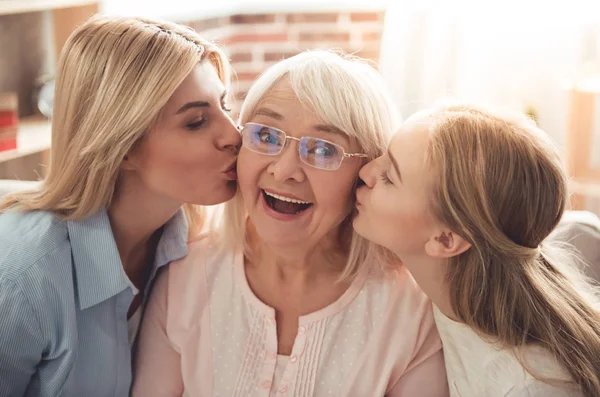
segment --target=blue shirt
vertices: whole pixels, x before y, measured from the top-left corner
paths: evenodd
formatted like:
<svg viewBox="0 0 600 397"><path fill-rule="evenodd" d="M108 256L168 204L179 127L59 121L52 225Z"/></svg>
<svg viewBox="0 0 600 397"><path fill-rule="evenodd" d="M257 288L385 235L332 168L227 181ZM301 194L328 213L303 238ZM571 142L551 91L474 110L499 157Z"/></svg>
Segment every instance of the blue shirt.
<svg viewBox="0 0 600 397"><path fill-rule="evenodd" d="M106 211L102 210L83 221L62 221L51 213L40 211L26 213L10 211L0 215L0 396L73 397L93 396L119 397L128 395L131 383L131 347L129 342L127 313L135 294L133 286L124 272ZM187 254L187 223L183 211L179 211L165 226L157 250L150 280L154 278L158 268Z"/></svg>

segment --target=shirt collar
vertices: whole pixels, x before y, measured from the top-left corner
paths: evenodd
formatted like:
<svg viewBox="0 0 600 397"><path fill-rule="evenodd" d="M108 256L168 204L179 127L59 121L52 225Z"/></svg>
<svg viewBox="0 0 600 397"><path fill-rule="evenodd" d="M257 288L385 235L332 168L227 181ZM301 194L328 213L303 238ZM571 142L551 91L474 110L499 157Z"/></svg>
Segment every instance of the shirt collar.
<svg viewBox="0 0 600 397"><path fill-rule="evenodd" d="M67 224L73 259L77 280L77 285L80 309L84 310L111 298L131 286L123 268L106 210L102 209L93 215L85 219L76 221L68 221ZM170 262L183 257L187 254L187 246L188 224L184 213L181 208L165 225L158 245L151 277L155 275L158 268Z"/></svg>

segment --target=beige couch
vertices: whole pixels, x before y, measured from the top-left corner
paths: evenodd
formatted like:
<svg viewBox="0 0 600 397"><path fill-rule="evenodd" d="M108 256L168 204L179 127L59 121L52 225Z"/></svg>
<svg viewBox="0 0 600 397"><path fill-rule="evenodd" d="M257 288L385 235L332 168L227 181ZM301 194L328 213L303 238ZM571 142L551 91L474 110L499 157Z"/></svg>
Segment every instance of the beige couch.
<svg viewBox="0 0 600 397"><path fill-rule="evenodd" d="M4 180L0 179L0 197L12 192L16 191L29 189L34 187L39 184L39 182L31 181L9 180Z"/></svg>
<svg viewBox="0 0 600 397"><path fill-rule="evenodd" d="M590 212L584 211L568 211L559 225L553 235L553 237L571 243L582 255L585 260L589 265L587 269L588 275L593 278L600 281L600 220L597 216ZM0 197L10 192L31 188L36 186L39 182L9 180L0 180Z"/></svg>
<svg viewBox="0 0 600 397"><path fill-rule="evenodd" d="M593 213L586 211L569 211L565 213L559 225L553 233L552 237L572 244L579 252L587 264L585 269L588 276L600 282L600 219Z"/></svg>

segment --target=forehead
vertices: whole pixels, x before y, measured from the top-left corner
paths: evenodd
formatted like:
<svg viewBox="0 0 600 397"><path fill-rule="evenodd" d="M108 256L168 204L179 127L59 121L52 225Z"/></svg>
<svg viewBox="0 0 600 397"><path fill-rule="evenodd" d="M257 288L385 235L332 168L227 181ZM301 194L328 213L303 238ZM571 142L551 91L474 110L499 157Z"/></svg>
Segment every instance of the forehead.
<svg viewBox="0 0 600 397"><path fill-rule="evenodd" d="M283 117L283 121L296 118L301 119L305 119L308 123L321 121L314 110L310 108L300 101L296 92L295 92L288 79L284 78L275 83L262 97L254 110L255 114L262 109L267 108L274 111Z"/></svg>
<svg viewBox="0 0 600 397"><path fill-rule="evenodd" d="M193 69L174 92L166 106L176 106L186 102L198 100L209 100L220 97L225 88L214 67L209 61L204 60Z"/></svg>
<svg viewBox="0 0 600 397"><path fill-rule="evenodd" d="M395 133L390 143L389 150L399 164L419 172L427 168L427 151L429 140L429 134L430 122L425 120L419 120L411 121L409 120ZM410 172L408 169L402 172Z"/></svg>
<svg viewBox="0 0 600 397"><path fill-rule="evenodd" d="M305 134L310 130L310 135L339 143L348 144L352 141L347 133L324 120L304 101L301 100L287 79L282 79L275 84L262 98L254 110L252 119L265 117L277 123L276 127L280 127L292 135L299 134Z"/></svg>
<svg viewBox="0 0 600 397"><path fill-rule="evenodd" d="M293 88L291 84L287 78L281 78L266 91L262 97L260 103L271 100L298 100L298 97Z"/></svg>

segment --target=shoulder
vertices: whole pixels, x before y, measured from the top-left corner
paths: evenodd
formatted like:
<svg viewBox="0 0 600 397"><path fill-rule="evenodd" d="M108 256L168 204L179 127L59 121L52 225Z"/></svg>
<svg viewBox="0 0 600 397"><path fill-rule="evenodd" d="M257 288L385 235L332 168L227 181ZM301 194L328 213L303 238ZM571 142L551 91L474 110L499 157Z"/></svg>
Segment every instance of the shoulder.
<svg viewBox="0 0 600 397"><path fill-rule="evenodd" d="M0 267L0 279L16 280L31 272L39 272L44 273L43 265L44 261L62 261L62 255L70 264L68 232L66 223L50 212L42 211L25 212L7 211L0 215Z"/></svg>
<svg viewBox="0 0 600 397"><path fill-rule="evenodd" d="M434 319L432 302L428 297L421 289L415 280L406 268L402 266L395 271L394 278L394 290L391 296L392 302L390 314L393 317L389 320L396 328L405 330L405 333L412 336L415 343L415 349L412 354L415 359L414 365L439 351L442 347L441 340L438 333Z"/></svg>
<svg viewBox="0 0 600 397"><path fill-rule="evenodd" d="M225 290L221 287L224 281L232 285L234 281L233 270L234 253L224 248L216 235L205 235L189 243L188 255L182 259L172 262L162 274L157 282L157 292L166 295L168 316L167 314L169 332L186 330L200 323L202 317L206 314L213 290Z"/></svg>
<svg viewBox="0 0 600 397"><path fill-rule="evenodd" d="M480 378L485 380L485 390L495 390L502 391L505 396L517 396L540 397L549 395L554 396L581 396L576 394L573 389L569 389L570 374L555 358L549 351L538 346L530 345L515 349L509 348L503 348L497 343L485 342L485 346L476 342L470 349L468 343L461 347L472 354L470 357L473 361L474 372L480 367ZM446 363L455 361L450 358ZM461 367L465 367L464 363Z"/></svg>
<svg viewBox="0 0 600 397"><path fill-rule="evenodd" d="M405 268L401 267L389 273L384 279L369 280L364 287L365 292L376 305L370 311L375 312L380 311L381 324L380 343L387 345L390 350L395 350L397 354L405 358L407 365L411 367L441 350L441 341L434 321L432 303Z"/></svg>
<svg viewBox="0 0 600 397"><path fill-rule="evenodd" d="M2 293L0 299L0 311L11 311L16 317L6 321L16 324L18 316L23 321L36 321L45 338L60 334L72 312L74 303L74 288L71 252L66 223L49 212L39 211L25 213L8 211L0 215L0 289Z"/></svg>
<svg viewBox="0 0 600 397"><path fill-rule="evenodd" d="M428 327L434 325L433 314L431 301L421 289L405 267L402 266L387 273L383 278L371 279L364 285L365 293L371 295L380 295L384 299L388 317L399 324L403 324L403 328L412 325L415 327L421 327L424 321ZM405 320L410 317L409 323Z"/></svg>
<svg viewBox="0 0 600 397"><path fill-rule="evenodd" d="M201 276L204 278L219 265L225 262L233 262L234 253L222 246L220 238L217 234L212 233L210 234L204 234L195 239L188 244L188 254L183 258L171 263L168 270L170 279L184 281L189 278L194 279Z"/></svg>
<svg viewBox="0 0 600 397"><path fill-rule="evenodd" d="M446 380L441 351L442 345L434 323L431 303L404 267L390 272L384 277L368 278L351 308L353 312L357 309L369 341L366 347L367 353L358 367L361 379L378 379L387 373L387 391L399 386L402 378L409 383L422 376L432 379L432 386L441 381L443 390ZM351 395L368 395L369 391L362 388L369 383L357 382L351 384L360 391Z"/></svg>
<svg viewBox="0 0 600 397"><path fill-rule="evenodd" d="M517 359L527 369L526 380L526 384L530 384L535 385L538 379L549 379L553 381L552 385L556 386L558 385L566 386L572 379L570 373L560 361L548 350L539 345L531 344L520 349L516 354ZM565 396L571 394L564 394Z"/></svg>
<svg viewBox="0 0 600 397"><path fill-rule="evenodd" d="M487 357L484 367L487 373L505 373L506 376L516 379L522 379L525 381L533 380L537 378L544 379L554 379L558 381L569 381L571 377L569 373L552 354L551 352L541 346L533 345L529 345L516 348L503 348L497 343L487 342L481 338L487 348Z"/></svg>
<svg viewBox="0 0 600 397"><path fill-rule="evenodd" d="M584 397L583 392L568 384L557 382L545 382L532 378L525 380L524 382L514 386L505 394L505 397L545 397L549 396L556 397Z"/></svg>

